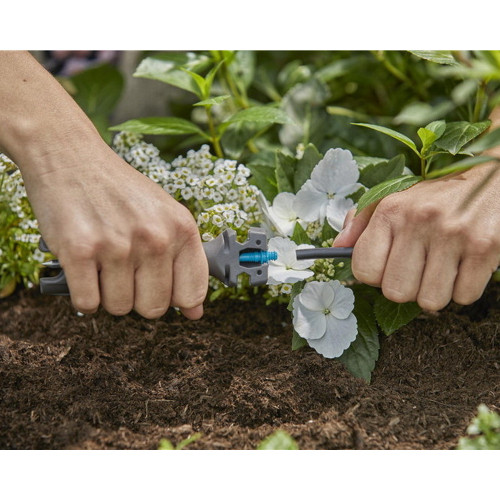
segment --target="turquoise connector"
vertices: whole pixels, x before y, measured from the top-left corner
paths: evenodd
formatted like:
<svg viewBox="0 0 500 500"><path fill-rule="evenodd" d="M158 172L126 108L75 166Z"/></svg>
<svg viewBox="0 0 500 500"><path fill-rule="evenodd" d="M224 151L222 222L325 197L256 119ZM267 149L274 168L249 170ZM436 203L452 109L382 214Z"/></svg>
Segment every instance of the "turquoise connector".
<svg viewBox="0 0 500 500"><path fill-rule="evenodd" d="M259 264L267 263L270 261L277 260L278 256L276 251L255 251L249 252L240 253L239 259L240 263L261 263Z"/></svg>

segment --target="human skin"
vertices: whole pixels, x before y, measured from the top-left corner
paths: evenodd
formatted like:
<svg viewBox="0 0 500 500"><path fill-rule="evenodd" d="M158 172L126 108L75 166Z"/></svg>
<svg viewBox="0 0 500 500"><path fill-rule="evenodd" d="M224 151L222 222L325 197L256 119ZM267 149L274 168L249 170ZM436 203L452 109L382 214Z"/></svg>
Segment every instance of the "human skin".
<svg viewBox="0 0 500 500"><path fill-rule="evenodd" d="M28 195L45 241L64 269L74 308L83 313L94 313L100 304L112 315L125 315L133 309L146 318L153 319L161 317L170 306L178 307L187 318L198 319L203 315L203 303L208 287L208 266L196 223L188 210L176 201L158 185L134 169L113 152L102 139L89 119L60 85L28 52L0 51L0 66L2 70L0 81L0 147L20 168Z"/></svg>
<svg viewBox="0 0 500 500"><path fill-rule="evenodd" d="M500 162L491 162L460 173L449 175L439 179L423 181L404 191L392 194L368 207L355 216L355 210L350 211L344 223L344 228L334 242L334 246L353 247L352 268L354 276L360 281L369 285L380 287L385 297L397 303L416 301L422 308L433 311L441 310L452 300L459 304L468 305L480 298L493 273L500 263ZM491 113L491 129L500 127L500 108ZM496 147L484 153L500 158L500 148Z"/></svg>

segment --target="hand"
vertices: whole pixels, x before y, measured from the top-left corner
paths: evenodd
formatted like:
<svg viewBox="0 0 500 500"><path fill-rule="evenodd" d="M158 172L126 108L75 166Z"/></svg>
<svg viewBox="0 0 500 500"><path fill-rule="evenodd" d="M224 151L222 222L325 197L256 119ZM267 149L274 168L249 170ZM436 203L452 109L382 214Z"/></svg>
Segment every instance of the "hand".
<svg viewBox="0 0 500 500"><path fill-rule="evenodd" d="M28 194L46 243L59 260L65 272L73 304L78 311L89 314L95 311L100 303L112 315L125 315L133 309L146 318L157 318L163 315L170 305L179 307L185 316L193 320L201 317L208 284L208 266L196 223L187 209L178 203L160 187L127 164L98 139L91 147L86 140L79 150L62 148L52 155L43 157L44 168L34 168L38 175L24 174Z"/></svg>
<svg viewBox="0 0 500 500"><path fill-rule="evenodd" d="M417 301L422 308L430 310L441 310L452 299L459 304L470 304L479 298L500 261L500 168L496 164L476 167L466 172L455 174L435 180L424 181L404 191L390 195L378 203L364 209L358 216L354 217L355 209L348 214L342 231L334 242L335 246L354 246L352 268L355 277L366 284L381 287L384 296L398 303Z"/></svg>

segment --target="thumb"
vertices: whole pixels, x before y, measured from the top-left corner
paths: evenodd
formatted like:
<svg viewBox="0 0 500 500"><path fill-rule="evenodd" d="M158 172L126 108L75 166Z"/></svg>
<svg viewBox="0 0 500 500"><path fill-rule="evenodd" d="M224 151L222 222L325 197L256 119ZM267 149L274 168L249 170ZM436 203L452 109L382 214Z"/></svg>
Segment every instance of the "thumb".
<svg viewBox="0 0 500 500"><path fill-rule="evenodd" d="M333 247L353 247L367 226L378 204L379 203L373 203L362 210L359 215L355 216L356 208L350 210L347 215L344 222L344 226L342 230L335 239L333 243Z"/></svg>

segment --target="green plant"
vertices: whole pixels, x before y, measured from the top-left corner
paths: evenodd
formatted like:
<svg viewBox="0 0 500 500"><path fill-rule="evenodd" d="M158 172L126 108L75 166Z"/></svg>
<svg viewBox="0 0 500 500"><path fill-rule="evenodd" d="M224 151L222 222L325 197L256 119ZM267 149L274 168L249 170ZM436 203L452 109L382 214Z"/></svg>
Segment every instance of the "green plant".
<svg viewBox="0 0 500 500"><path fill-rule="evenodd" d="M176 445L174 446L170 440L166 439L161 439L157 450L181 450L192 443L196 441L202 437L202 433L196 433L191 435L187 438L181 441Z"/></svg>
<svg viewBox="0 0 500 500"><path fill-rule="evenodd" d="M460 438L458 448L460 450L500 450L500 416L498 413L488 409L486 405L483 404L479 405L477 415L467 429L468 436Z"/></svg>
<svg viewBox="0 0 500 500"><path fill-rule="evenodd" d="M278 430L273 433L261 441L256 450L297 450L299 449L298 445L294 439L286 432L282 430Z"/></svg>

